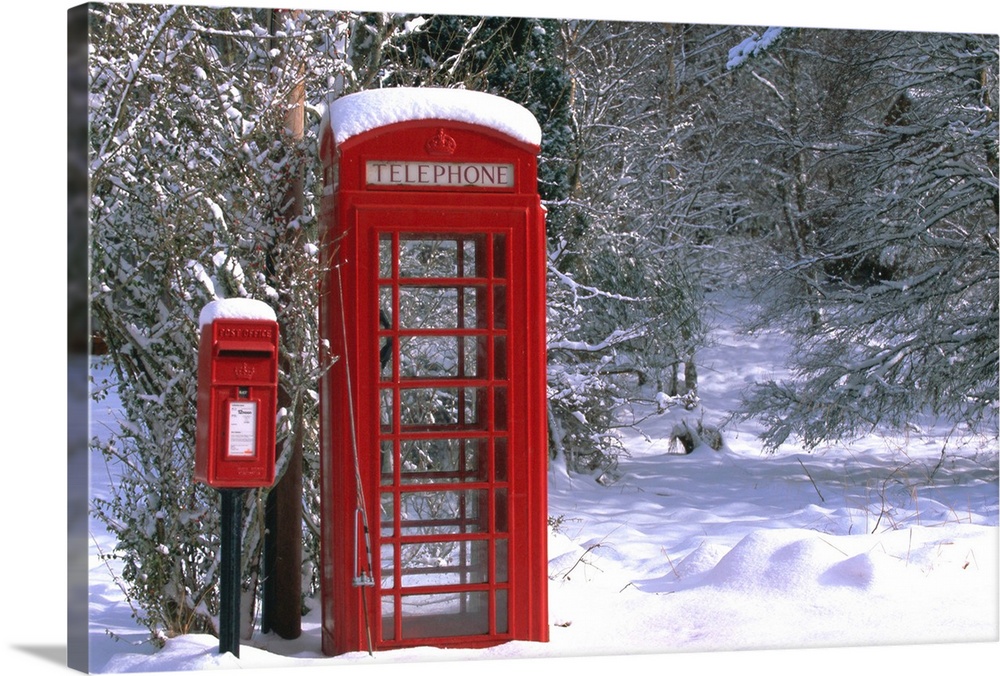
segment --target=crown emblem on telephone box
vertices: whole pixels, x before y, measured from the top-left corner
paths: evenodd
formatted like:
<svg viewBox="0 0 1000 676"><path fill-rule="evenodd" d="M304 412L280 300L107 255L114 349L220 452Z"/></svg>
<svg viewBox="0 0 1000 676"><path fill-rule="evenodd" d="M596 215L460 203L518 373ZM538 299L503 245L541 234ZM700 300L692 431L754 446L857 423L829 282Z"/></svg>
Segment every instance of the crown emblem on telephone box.
<svg viewBox="0 0 1000 676"><path fill-rule="evenodd" d="M447 134L443 128L438 130L437 134L429 139L425 145L425 150L432 155L453 155L457 147L457 143L454 138Z"/></svg>

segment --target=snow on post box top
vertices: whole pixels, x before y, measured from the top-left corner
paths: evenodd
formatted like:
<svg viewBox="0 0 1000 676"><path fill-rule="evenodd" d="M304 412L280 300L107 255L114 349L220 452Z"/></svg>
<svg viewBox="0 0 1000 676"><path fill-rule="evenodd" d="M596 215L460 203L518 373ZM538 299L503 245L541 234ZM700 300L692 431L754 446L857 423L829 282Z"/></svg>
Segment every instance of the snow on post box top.
<svg viewBox="0 0 1000 676"><path fill-rule="evenodd" d="M517 103L485 92L455 89L399 87L364 91L337 98L329 103L321 133L333 133L335 145L339 145L357 135L389 124L417 120L445 120L468 123L492 129L527 144L539 147L541 142L541 130L533 114Z"/></svg>
<svg viewBox="0 0 1000 676"><path fill-rule="evenodd" d="M210 302L204 306L199 315L199 329L211 324L217 319L240 319L276 321L276 315L273 309L262 301L246 298L232 298L228 299L222 299Z"/></svg>

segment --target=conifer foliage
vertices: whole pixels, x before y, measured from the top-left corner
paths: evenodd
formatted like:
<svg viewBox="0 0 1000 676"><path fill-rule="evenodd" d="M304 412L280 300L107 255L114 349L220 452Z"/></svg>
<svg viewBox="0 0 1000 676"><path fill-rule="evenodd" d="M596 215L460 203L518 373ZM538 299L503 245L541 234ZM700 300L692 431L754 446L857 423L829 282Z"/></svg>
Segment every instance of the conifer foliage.
<svg viewBox="0 0 1000 676"><path fill-rule="evenodd" d="M879 427L900 428L934 414L973 429L995 429L997 419L998 309L997 36L799 30L769 48L766 59L749 63L736 76L744 96L755 96L754 120L746 119L741 143L755 150L741 155L767 177L753 194L754 220L769 231L749 241L763 248L751 259L758 271L754 281L765 309L760 318L796 336L795 377L787 381L762 383L749 393L744 416L758 417L768 425L764 440L771 449L793 438L809 447L834 439L847 439Z"/></svg>

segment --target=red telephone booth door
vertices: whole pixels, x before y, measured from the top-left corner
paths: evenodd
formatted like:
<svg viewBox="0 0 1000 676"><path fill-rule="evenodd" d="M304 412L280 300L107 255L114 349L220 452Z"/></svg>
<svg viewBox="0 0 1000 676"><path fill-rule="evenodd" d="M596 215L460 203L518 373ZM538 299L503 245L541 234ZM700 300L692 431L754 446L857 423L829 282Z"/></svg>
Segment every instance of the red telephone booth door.
<svg viewBox="0 0 1000 676"><path fill-rule="evenodd" d="M358 259L372 276L369 284L359 283L359 320L373 323L369 345L359 345L359 394L371 400L359 408L378 411L378 417L359 425L359 440L371 440L372 448L361 454L378 462L369 468L378 492L371 501L379 516L372 535L376 574L373 605L379 619L374 624L376 648L433 643L499 642L528 632L533 605L544 608L537 582L530 579L539 547L526 534L539 532L539 506L524 499L534 463L526 462L528 428L537 411L529 412L527 347L529 301L524 269L526 241L527 212L523 209L439 210L357 207Z"/></svg>

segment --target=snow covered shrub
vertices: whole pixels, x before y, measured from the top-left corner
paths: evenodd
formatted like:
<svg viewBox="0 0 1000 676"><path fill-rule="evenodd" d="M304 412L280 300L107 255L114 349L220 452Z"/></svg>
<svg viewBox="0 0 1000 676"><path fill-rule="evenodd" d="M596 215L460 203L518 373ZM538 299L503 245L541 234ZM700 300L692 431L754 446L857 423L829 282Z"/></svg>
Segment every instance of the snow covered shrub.
<svg viewBox="0 0 1000 676"><path fill-rule="evenodd" d="M112 191L96 190L92 200L92 317L105 336L113 382L122 404L121 419L106 442L93 441L92 447L101 452L112 475L110 498L93 503L94 516L118 539L116 549L103 555L121 561L122 585L138 622L148 627L154 640L183 632L215 632L212 618L217 612L214 578L218 528L215 492L193 482L193 452L196 418L197 305L200 281L190 266L177 265L172 256L175 240L198 246L197 235L158 220L145 203L119 203Z"/></svg>
<svg viewBox="0 0 1000 676"><path fill-rule="evenodd" d="M632 424L630 405L637 403L650 404L654 391L670 390L661 401L671 405L697 400L697 385L693 363L694 346L702 340L703 330L695 304L696 298L674 274L677 268L669 253L655 250L634 233L610 230L606 221L592 221L587 232L575 246L563 243L550 253L548 296L549 412L553 456L566 464L568 470L589 473L602 482L613 480L618 458L625 450L617 429ZM677 372L683 363L689 390L678 396Z"/></svg>
<svg viewBox="0 0 1000 676"><path fill-rule="evenodd" d="M678 446L682 449L683 453L687 454L691 453L700 447L705 446L713 450L718 451L722 449L724 444L721 432L716 426L707 425L700 419L696 421L683 420L675 425L672 430L670 440L671 451L675 451Z"/></svg>
<svg viewBox="0 0 1000 676"><path fill-rule="evenodd" d="M318 273L314 206L315 121L301 137L286 133L292 91L297 91L307 70L315 77L322 69L306 55L337 30L336 15L295 16L311 28L300 28L285 14L254 10L95 4L90 10L90 199L91 257L90 302L93 324L103 335L122 406L120 423L107 441L91 445L105 456L113 476L110 499L93 504L94 515L118 538L116 549L104 555L122 561L122 584L137 617L156 640L181 632L213 632L217 610L218 492L193 482L199 317L203 305L218 298L252 297L274 306L281 331L278 444L302 449L307 505L316 503L316 415L315 383L318 369L315 287ZM250 491L245 509L243 563L246 571L260 570L266 491ZM243 607L252 618L259 584L256 574L246 574ZM314 518L303 528L304 550L316 550ZM306 35L302 40L282 39L298 29ZM284 454L278 468L279 482L288 458ZM335 60L326 53L326 68L335 70Z"/></svg>
<svg viewBox="0 0 1000 676"><path fill-rule="evenodd" d="M191 456L183 447L183 440L189 434L180 430L184 420L165 421L157 410L133 414L155 426L173 426L173 430L148 428L144 423L124 424L118 435L98 447L115 476L109 500L95 500L94 514L118 540L115 551L102 553L102 557L121 562L121 586L137 621L149 629L151 638L157 643L170 636L182 633L216 633L214 617L218 615L218 599L213 583L218 545L217 493L190 481L172 479L188 475ZM171 434L182 443L150 444L154 440L169 439ZM138 408L157 408L157 403L132 401Z"/></svg>
<svg viewBox="0 0 1000 676"><path fill-rule="evenodd" d="M592 370L586 367L574 369L551 363L548 378L549 406L549 432L555 461L569 470L592 475L599 482L612 481L618 459L625 449L617 432L616 410L622 399L613 378L601 372L599 366Z"/></svg>
<svg viewBox="0 0 1000 676"><path fill-rule="evenodd" d="M231 257L216 256L217 268L209 275L204 264L183 265L185 248L205 245L202 227L187 229L161 221L141 203L125 204L100 191L94 195L92 260L94 277L91 304L93 317L105 336L114 381L122 406L120 422L105 443L95 440L91 447L102 453L112 476L110 498L93 503L94 514L118 540L115 550L104 554L122 562L122 584L138 621L149 628L153 640L178 633L215 631L213 619L217 612L218 493L193 481L196 410L198 338L197 312L210 298L204 281L213 279L223 288L227 277L232 285L236 268ZM115 209L101 213L111 203Z"/></svg>

